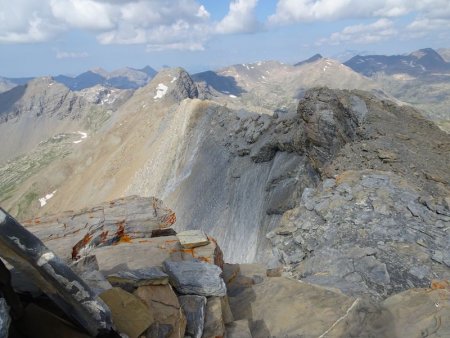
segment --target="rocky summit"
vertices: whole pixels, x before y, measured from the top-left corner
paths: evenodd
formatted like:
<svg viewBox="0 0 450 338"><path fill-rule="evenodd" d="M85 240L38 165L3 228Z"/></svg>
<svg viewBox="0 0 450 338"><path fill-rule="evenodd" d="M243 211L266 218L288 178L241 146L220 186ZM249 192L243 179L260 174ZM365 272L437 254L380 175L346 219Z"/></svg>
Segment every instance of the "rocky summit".
<svg viewBox="0 0 450 338"><path fill-rule="evenodd" d="M237 65L192 76L180 68L167 68L156 74L141 74L143 70L123 70L118 76L125 82L113 87L106 85L116 77L100 70L76 80L104 79L93 87L83 84L83 90L70 89L50 78L37 79L0 94L0 129L4 150L0 151L0 260L0 337L128 337L132 338L235 337L450 337L450 136L422 113L377 87L374 81L339 63L319 55L293 66L271 61ZM393 76L408 57L424 67L437 58L427 49L405 57L388 59L393 63L388 76Z"/></svg>

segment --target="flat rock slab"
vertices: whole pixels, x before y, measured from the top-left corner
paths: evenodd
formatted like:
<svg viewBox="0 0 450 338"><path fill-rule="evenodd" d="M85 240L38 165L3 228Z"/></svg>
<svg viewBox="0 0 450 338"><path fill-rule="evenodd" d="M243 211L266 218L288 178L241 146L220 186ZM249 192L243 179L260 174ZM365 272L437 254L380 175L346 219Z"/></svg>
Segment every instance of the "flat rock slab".
<svg viewBox="0 0 450 338"><path fill-rule="evenodd" d="M210 242L208 238L205 233L201 230L186 230L188 231L184 231L177 234L177 238L178 238L182 247L188 249L206 245L210 243Z"/></svg>
<svg viewBox="0 0 450 338"><path fill-rule="evenodd" d="M184 261L180 262L166 261L163 266L164 270L169 276L170 282L180 294L192 294L206 296L226 296L226 286L221 276L222 270L215 265L197 261Z"/></svg>
<svg viewBox="0 0 450 338"><path fill-rule="evenodd" d="M80 325L93 336L97 336L100 332L111 331L113 326L109 309L100 298L96 297L95 293L87 286L85 282L70 269L63 260L50 250L34 235L22 226L2 209L0 207L0 250L1 256L17 269L23 272L31 282L37 286L68 316Z"/></svg>
<svg viewBox="0 0 450 338"><path fill-rule="evenodd" d="M168 275L162 271L162 269L158 267L149 267L133 270L129 270L121 271L111 275L107 276L108 281L114 286L120 287L128 291L133 290L140 286L151 285L160 285L167 284L169 279Z"/></svg>
<svg viewBox="0 0 450 338"><path fill-rule="evenodd" d="M139 287L133 294L144 301L154 318L154 322L150 328L150 337L181 338L183 338L186 327L186 320L177 297L171 286L167 284L168 285L152 285Z"/></svg>
<svg viewBox="0 0 450 338"><path fill-rule="evenodd" d="M132 240L128 243L121 243L117 245L93 248L93 252L97 258L99 269L107 275L126 270L131 270L152 267L162 267L164 260L170 260L179 261L196 259L216 265L223 264L222 253L214 240L208 245L191 249L183 249L180 244L177 236L160 237L139 239Z"/></svg>
<svg viewBox="0 0 450 338"><path fill-rule="evenodd" d="M273 277L251 287L245 288L237 295L229 298L235 320L250 320L252 336L257 337L319 337L327 331L341 317L347 318L347 312L356 300L342 294L320 287L281 277Z"/></svg>
<svg viewBox="0 0 450 338"><path fill-rule="evenodd" d="M175 223L176 219L175 213L164 205L162 201L153 197L130 196L101 204L97 206L76 211L67 211L59 214L32 219L24 222L25 226L61 257L75 259L88 255L96 247L127 242L136 238L145 238L152 237L152 231L169 227Z"/></svg>
<svg viewBox="0 0 450 338"><path fill-rule="evenodd" d="M120 332L125 334L130 338L138 338L147 330L154 321L153 317L144 302L139 298L132 294L131 294L120 288L113 288L101 293L100 298L108 305L111 310L114 322L115 325Z"/></svg>
<svg viewBox="0 0 450 338"><path fill-rule="evenodd" d="M185 296L180 296L179 301L187 319L186 335L188 335L194 338L201 338L203 333L204 328L205 316L205 312L207 300L205 296L191 295L187 295Z"/></svg>

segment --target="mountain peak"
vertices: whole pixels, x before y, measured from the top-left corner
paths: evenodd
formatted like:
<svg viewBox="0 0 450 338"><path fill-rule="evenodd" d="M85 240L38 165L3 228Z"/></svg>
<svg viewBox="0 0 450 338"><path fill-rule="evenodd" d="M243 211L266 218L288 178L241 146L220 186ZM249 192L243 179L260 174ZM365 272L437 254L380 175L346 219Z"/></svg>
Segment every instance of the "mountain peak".
<svg viewBox="0 0 450 338"><path fill-rule="evenodd" d="M323 58L324 57L320 54L318 53L305 60L299 62L293 65L296 66L301 66L301 65L314 62Z"/></svg>
<svg viewBox="0 0 450 338"><path fill-rule="evenodd" d="M196 85L188 73L181 66L176 68L167 68L160 71L145 88L151 91L153 99L157 101L167 97L180 101L187 98L198 98L198 90Z"/></svg>

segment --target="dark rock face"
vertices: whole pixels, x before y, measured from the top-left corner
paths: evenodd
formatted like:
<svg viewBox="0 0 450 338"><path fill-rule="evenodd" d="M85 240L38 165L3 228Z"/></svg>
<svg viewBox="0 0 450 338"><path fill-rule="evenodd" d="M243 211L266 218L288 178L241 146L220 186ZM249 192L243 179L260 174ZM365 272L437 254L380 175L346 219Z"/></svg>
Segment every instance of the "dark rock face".
<svg viewBox="0 0 450 338"><path fill-rule="evenodd" d="M180 294L193 294L205 296L226 296L226 287L221 275L222 271L218 266L198 261L186 261L178 262L166 261L164 264L164 270L169 276L170 282Z"/></svg>
<svg viewBox="0 0 450 338"><path fill-rule="evenodd" d="M0 337L4 338L8 337L9 329L10 324L11 320L9 313L9 307L6 302L4 298L0 298Z"/></svg>
<svg viewBox="0 0 450 338"><path fill-rule="evenodd" d="M1 255L16 268L21 270L43 291L71 318L72 318L91 334L95 336L103 331L108 331L112 329L111 313L106 305L93 292L54 252L49 250L40 240L24 228L0 208L0 239Z"/></svg>

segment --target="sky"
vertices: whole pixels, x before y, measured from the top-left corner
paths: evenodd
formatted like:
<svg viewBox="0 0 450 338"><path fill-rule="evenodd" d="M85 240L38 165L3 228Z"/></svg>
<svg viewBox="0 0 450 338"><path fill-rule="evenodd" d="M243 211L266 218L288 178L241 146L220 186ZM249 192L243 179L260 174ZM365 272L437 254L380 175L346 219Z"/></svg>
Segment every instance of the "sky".
<svg viewBox="0 0 450 338"><path fill-rule="evenodd" d="M157 70L166 66L181 66L192 72L217 69L232 64L253 62L261 60L277 60L293 64L320 52L324 56L344 60L356 54L402 54L426 47L437 48L450 47L450 0L225 0L0 0L0 76L11 77L41 76L62 74L75 75L90 69L100 67L110 71L127 66L137 68L149 65Z"/></svg>

